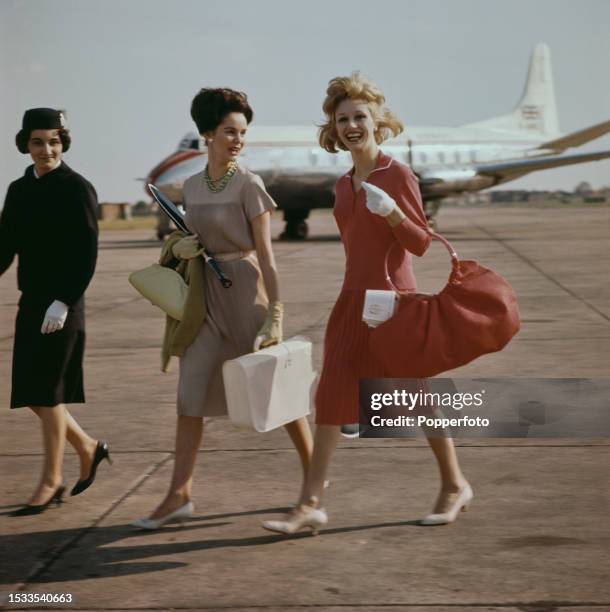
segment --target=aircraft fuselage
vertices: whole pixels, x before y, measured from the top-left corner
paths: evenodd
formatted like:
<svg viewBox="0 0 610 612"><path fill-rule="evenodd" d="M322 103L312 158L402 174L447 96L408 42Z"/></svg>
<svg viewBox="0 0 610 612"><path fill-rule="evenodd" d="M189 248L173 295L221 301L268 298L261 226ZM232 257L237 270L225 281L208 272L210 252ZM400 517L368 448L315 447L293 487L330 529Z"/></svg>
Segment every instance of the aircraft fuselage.
<svg viewBox="0 0 610 612"><path fill-rule="evenodd" d="M399 161L409 165L420 179L423 200L436 199L489 187L500 182L486 176L477 176L474 165L533 156L531 150L541 141L513 139L506 141L486 139L484 134L459 133L460 128L449 130L430 128L412 128L412 138L395 139L382 144L383 150ZM306 127L273 128L275 138L269 142L248 139L239 162L261 176L269 192L283 210L332 207L335 181L351 168L351 158L348 152L341 151L335 154L324 151L317 143L313 129L309 141L277 142L280 129L284 137L295 131L303 132ZM206 162L206 152L193 149L189 154L182 151L169 157L158 167L162 172L151 172L150 179L175 202L182 202L182 186L185 179L202 170ZM428 138L424 140L415 140L420 129ZM555 152L538 150L536 157ZM440 171L443 180L434 180ZM256 134L256 127L251 130Z"/></svg>

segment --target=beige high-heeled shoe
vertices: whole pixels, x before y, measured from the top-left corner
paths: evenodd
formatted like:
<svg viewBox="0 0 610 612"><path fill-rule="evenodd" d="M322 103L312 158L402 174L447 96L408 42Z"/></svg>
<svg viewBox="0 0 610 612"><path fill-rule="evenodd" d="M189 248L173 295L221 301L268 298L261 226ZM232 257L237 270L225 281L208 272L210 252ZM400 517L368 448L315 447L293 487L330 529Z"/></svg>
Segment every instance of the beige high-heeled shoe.
<svg viewBox="0 0 610 612"><path fill-rule="evenodd" d="M272 520L263 522L262 527L270 531L286 534L293 534L303 528L307 528L311 529L312 535L318 535L319 528L328 523L328 517L324 508L317 508L318 500L316 497L311 497L308 504L301 504L288 514L286 520Z"/></svg>
<svg viewBox="0 0 610 612"><path fill-rule="evenodd" d="M447 524L455 521L460 511L466 511L468 508L473 498L473 491L469 484L468 484L457 493L456 497L448 511L441 513L433 513L429 514L420 521L420 524L428 526Z"/></svg>
<svg viewBox="0 0 610 612"><path fill-rule="evenodd" d="M190 501L178 508L178 509L160 518L156 519L146 518L138 519L132 522L131 526L146 530L157 530L165 524L171 522L179 522L183 523L185 519L192 517L194 510L194 505L192 501Z"/></svg>

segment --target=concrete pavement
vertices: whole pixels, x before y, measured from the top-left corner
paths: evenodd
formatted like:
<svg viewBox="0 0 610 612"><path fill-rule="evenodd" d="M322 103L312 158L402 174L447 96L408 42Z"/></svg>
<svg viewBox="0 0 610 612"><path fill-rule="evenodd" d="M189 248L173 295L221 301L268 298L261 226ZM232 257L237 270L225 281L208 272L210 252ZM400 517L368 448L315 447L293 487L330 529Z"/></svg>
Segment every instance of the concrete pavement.
<svg viewBox="0 0 610 612"><path fill-rule="evenodd" d="M0 533L0 599L10 610L37 606L6 603L9 593L70 593L74 601L65 608L84 610L147 610L382 611L518 610L534 612L610 610L608 512L609 439L483 439L459 441L459 457L476 493L472 508L450 527L422 528L416 522L434 504L438 480L432 456L423 440L343 440L336 454L326 504L331 522L316 539L305 534L287 539L261 530L259 522L287 509L296 498L300 477L298 461L284 430L261 435L235 430L225 418L208 420L197 466L194 496L197 516L182 526L169 526L155 533L137 533L127 524L152 510L166 490L172 468L177 361L168 375L159 372L163 317L127 284L127 273L154 261L160 248L149 230L102 233L98 271L88 294L87 405L70 408L76 419L92 436L109 440L115 464L101 466L98 480L85 494L39 516L9 519L5 513L26 500L38 477L42 457L39 424L27 409L8 411L13 324L17 299L14 267L0 279ZM498 376L533 377L608 377L610 348L610 288L607 282L610 208L502 209L448 208L441 212L439 230L450 239L463 259L474 258L504 275L518 294L524 329L504 351L478 360L452 373L457 377ZM312 239L304 243L274 243L286 312L285 337L304 333L315 343L315 364L320 368L324 327L342 279L344 253L328 211L314 211L310 222ZM422 292L440 288L448 273L446 254L438 244L415 266ZM78 475L75 455L67 450L64 479L70 487ZM274 219L275 236L282 223Z"/></svg>

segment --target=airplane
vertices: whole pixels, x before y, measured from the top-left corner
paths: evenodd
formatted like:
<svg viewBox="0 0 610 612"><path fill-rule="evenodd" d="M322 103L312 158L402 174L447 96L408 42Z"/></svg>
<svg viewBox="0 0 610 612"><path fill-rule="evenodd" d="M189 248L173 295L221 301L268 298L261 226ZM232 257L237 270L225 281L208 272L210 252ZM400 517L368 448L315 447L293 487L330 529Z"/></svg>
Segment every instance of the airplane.
<svg viewBox="0 0 610 612"><path fill-rule="evenodd" d="M588 162L610 158L610 151L561 155L566 149L579 146L610 132L610 120L567 134L560 133L551 66L551 52L546 44L538 43L532 52L524 91L518 104L511 113L456 127L410 127L398 137L384 142L381 148L394 158L408 164L418 177L426 215L432 224L442 199L489 188L544 169ZM252 126L248 131L245 148L240 157L240 162L262 177L267 189L284 213L285 228L280 239L306 239L308 231L306 220L312 208L332 208L334 201L334 186L337 179L352 166L349 152L329 153L318 146L316 126ZM177 150L152 169L145 181L154 184L178 205L182 202L182 186L185 179L203 169L206 159L206 152L199 135L190 132L181 141Z"/></svg>

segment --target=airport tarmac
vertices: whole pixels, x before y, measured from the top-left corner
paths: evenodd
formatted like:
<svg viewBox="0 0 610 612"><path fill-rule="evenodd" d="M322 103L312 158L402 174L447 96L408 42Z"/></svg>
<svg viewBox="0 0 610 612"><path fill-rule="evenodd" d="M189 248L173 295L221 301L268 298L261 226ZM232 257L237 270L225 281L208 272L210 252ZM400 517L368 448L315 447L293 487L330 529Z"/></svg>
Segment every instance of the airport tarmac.
<svg viewBox="0 0 610 612"><path fill-rule="evenodd" d="M99 266L87 296L86 405L72 407L72 413L92 436L109 440L114 466L102 465L96 483L84 494L38 516L11 519L5 514L27 500L38 478L42 456L39 424L27 409L9 410L12 331L18 296L14 266L0 280L0 599L8 609L36 608L33 604L8 604L9 594L70 594L73 602L60 607L82 610L181 610L378 612L392 610L439 612L479 610L537 612L610 610L608 503L609 438L507 439L459 440L459 458L476 494L470 510L449 526L425 528L416 523L432 506L439 487L435 464L424 440L343 440L334 458L326 505L330 521L317 538L302 534L288 539L262 530L259 523L287 509L296 498L300 477L297 457L284 431L258 434L237 430L224 418L208 420L196 470L194 493L196 516L182 527L172 525L151 533L134 532L128 522L151 512L165 491L172 469L177 361L168 375L159 372L163 316L130 288L127 274L156 260L160 246L150 230L104 232L101 236ZM490 209L456 207L441 210L438 229L452 242L462 259L476 259L503 275L517 292L523 323L522 330L503 352L489 355L451 373L457 377L610 377L610 286L608 282L610 208ZM310 221L311 240L301 243L274 242L286 310L285 337L303 333L314 341L316 366L320 368L325 324L340 287L345 257L329 211L313 211ZM447 253L437 244L415 265L422 292L440 289L449 272ZM69 488L77 477L76 456L68 449L64 477ZM275 236L282 228L279 214L273 222Z"/></svg>

